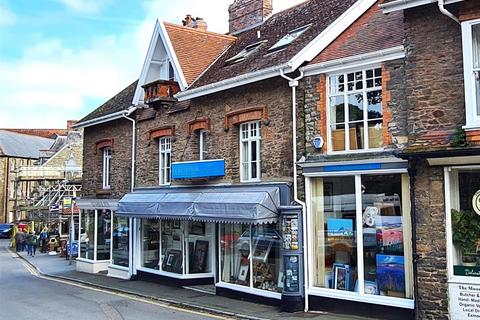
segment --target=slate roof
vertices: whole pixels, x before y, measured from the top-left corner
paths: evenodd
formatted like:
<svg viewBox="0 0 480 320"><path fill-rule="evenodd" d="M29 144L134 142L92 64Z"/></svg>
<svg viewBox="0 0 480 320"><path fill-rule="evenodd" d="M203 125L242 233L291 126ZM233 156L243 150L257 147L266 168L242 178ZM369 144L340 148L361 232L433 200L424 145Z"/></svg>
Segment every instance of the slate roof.
<svg viewBox="0 0 480 320"><path fill-rule="evenodd" d="M464 147L459 147L454 145L455 130L436 130L417 135L409 146L402 151L405 153L412 153L433 152L438 151L461 150L466 148ZM475 148L477 146L472 145L471 148Z"/></svg>
<svg viewBox="0 0 480 320"><path fill-rule="evenodd" d="M342 14L357 1L355 0L311 0L275 14L266 20L262 25L237 35L237 41L212 65L207 69L205 73L196 80L189 88L197 88L212 83L218 82L226 79L286 63L298 53L310 42L323 31ZM283 37L293 30L312 23L311 27L284 49L273 53L268 53L267 50ZM225 61L241 52L247 46L263 40L267 40L255 52L251 54L242 62L227 66L225 65ZM259 30L261 37L256 37Z"/></svg>
<svg viewBox="0 0 480 320"><path fill-rule="evenodd" d="M387 15L382 12L378 5L374 5L364 14L348 28L333 42L308 64L314 64L348 57L382 50L403 45L404 34L403 15L403 11L393 12Z"/></svg>
<svg viewBox="0 0 480 320"><path fill-rule="evenodd" d="M137 86L138 79L99 107L80 120L77 124L111 114L124 110L127 110L132 104L133 97Z"/></svg>
<svg viewBox="0 0 480 320"><path fill-rule="evenodd" d="M5 156L24 158L37 159L39 158L40 150L49 149L53 144L56 140L41 137L23 134L12 132L5 130L0 130L0 155Z"/></svg>
<svg viewBox="0 0 480 320"><path fill-rule="evenodd" d="M187 84L191 84L202 72L236 40L236 37L211 32L164 22L165 27L185 77Z"/></svg>
<svg viewBox="0 0 480 320"><path fill-rule="evenodd" d="M13 132L30 135L53 139L57 137L58 136L65 136L69 133L67 129L20 129L0 128L0 130L4 130L8 131Z"/></svg>

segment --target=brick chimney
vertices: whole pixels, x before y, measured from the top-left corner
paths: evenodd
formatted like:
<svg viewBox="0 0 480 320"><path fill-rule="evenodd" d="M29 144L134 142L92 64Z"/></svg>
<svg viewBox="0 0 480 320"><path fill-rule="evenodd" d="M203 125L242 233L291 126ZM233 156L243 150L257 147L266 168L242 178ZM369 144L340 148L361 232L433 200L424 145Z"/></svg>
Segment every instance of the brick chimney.
<svg viewBox="0 0 480 320"><path fill-rule="evenodd" d="M68 131L72 130L73 125L74 125L79 121L75 120L67 120L67 130L70 130Z"/></svg>
<svg viewBox="0 0 480 320"><path fill-rule="evenodd" d="M183 26L184 26L201 30L206 31L207 29L207 23L201 18L200 17L194 18L189 14L187 14L185 18L182 22Z"/></svg>
<svg viewBox="0 0 480 320"><path fill-rule="evenodd" d="M273 9L272 0L234 0L234 3L229 6L229 33L233 34L243 30L248 29L264 21L264 19L272 13Z"/></svg>

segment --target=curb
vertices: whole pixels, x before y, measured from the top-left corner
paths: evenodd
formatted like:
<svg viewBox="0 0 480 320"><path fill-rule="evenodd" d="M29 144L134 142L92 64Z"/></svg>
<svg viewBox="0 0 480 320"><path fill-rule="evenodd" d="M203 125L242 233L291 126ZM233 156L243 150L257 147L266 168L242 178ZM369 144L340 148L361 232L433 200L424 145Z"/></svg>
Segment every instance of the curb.
<svg viewBox="0 0 480 320"><path fill-rule="evenodd" d="M169 305L170 306L197 311L201 311L209 314L222 316L248 320L270 320L272 319L263 318L242 314L220 310L203 306L183 302L179 302L172 300L130 291L107 286L99 285L99 284L77 279L70 278L46 273L42 271L30 261L10 248L8 248L9 251L24 261L41 275L47 278L63 280L91 287L129 295L141 298L155 300Z"/></svg>

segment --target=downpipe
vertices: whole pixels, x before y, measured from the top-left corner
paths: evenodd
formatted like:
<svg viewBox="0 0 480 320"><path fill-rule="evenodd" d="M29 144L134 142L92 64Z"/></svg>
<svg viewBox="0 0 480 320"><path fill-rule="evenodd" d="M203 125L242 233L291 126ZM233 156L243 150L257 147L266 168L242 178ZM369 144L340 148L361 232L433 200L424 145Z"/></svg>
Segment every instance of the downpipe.
<svg viewBox="0 0 480 320"><path fill-rule="evenodd" d="M303 243L304 251L303 255L304 275L304 300L305 302L304 311L308 313L309 306L309 302L308 295L306 291L307 285L309 282L308 278L307 239L306 210L306 203L298 198L298 188L297 177L298 173L297 166L297 133L296 129L297 125L297 112L296 93L296 89L299 85L299 81L304 77L303 71L300 71L300 75L295 78L291 78L285 75L282 68L280 70L280 76L288 81L289 81L289 85L292 89L292 135L293 139L292 143L293 159L293 191L294 201L298 203L302 206L303 217L302 221L303 227Z"/></svg>
<svg viewBox="0 0 480 320"><path fill-rule="evenodd" d="M445 5L445 0L438 0L438 6L441 13L446 16L453 20L459 24L461 24L461 23L458 18L449 11L444 7Z"/></svg>
<svg viewBox="0 0 480 320"><path fill-rule="evenodd" d="M136 142L136 120L129 117L133 112L138 109L135 107L131 107L123 115L122 113L123 118L132 122L132 146L131 153L132 151L131 158L131 192L133 192L135 185L135 164ZM132 218L129 218L129 249L130 247L129 254L129 274L131 278L133 274L133 264L134 266L133 259L134 256L133 251L133 237L134 235L133 222Z"/></svg>
<svg viewBox="0 0 480 320"><path fill-rule="evenodd" d="M416 218L416 203L415 199L416 195L416 186L417 170L416 166L417 162L417 158L411 157L408 164L408 170L410 186L410 192L411 212L410 216L411 220L412 234L413 263L414 297L414 319L417 319L418 313L418 303L419 299L418 290L418 264L419 256L417 251L417 247Z"/></svg>

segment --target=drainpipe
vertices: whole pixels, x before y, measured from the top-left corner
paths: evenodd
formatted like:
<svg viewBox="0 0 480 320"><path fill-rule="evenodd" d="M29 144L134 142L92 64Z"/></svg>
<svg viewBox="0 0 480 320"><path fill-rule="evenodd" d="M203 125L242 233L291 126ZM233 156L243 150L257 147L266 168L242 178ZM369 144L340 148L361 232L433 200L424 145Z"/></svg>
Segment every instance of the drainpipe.
<svg viewBox="0 0 480 320"><path fill-rule="evenodd" d="M449 11L444 7L445 5L445 0L438 0L438 6L441 13L450 18L459 24L461 24L461 23L458 18Z"/></svg>
<svg viewBox="0 0 480 320"><path fill-rule="evenodd" d="M303 201L298 198L297 167L297 135L296 128L297 118L296 120L297 113L296 106L297 108L296 97L296 89L299 84L299 80L301 80L304 76L303 71L300 71L300 75L296 78L291 78L285 75L282 68L280 71L280 76L288 81L289 81L289 85L292 89L292 125L293 147L293 189L294 201L298 203L302 206L303 216L303 243L304 251L303 249L304 279L304 294L305 304L304 311L307 312L309 308L308 293L307 295L306 289L308 281L307 247L307 241L306 210L306 205Z"/></svg>
<svg viewBox="0 0 480 320"><path fill-rule="evenodd" d="M132 122L132 148L131 153L132 151L131 160L131 192L133 192L135 184L135 164L136 142L136 123L135 119L129 117L133 112L137 110L137 107L131 106L124 114L122 114L123 118ZM132 228L134 224L132 218L129 218L129 249L130 247L129 254L129 276L132 277L133 275L133 266L134 264L133 259L134 255L133 252L133 240L134 232L133 228Z"/></svg>
<svg viewBox="0 0 480 320"><path fill-rule="evenodd" d="M131 169L131 190L133 193L135 182L135 162L136 142L136 121L128 116L138 109L136 108L138 107L131 106L124 114L122 114L123 118L124 118L132 122L132 148Z"/></svg>
<svg viewBox="0 0 480 320"><path fill-rule="evenodd" d="M414 319L417 319L418 311L418 303L419 299L418 292L418 270L417 266L418 264L419 256L417 252L416 229L416 204L415 200L416 194L415 189L416 191L416 181L417 171L416 167L417 159L414 157L410 157L408 164L408 172L410 180L410 192L411 212L412 240L412 244L413 250L412 254L413 262L414 298L415 303L414 310Z"/></svg>

